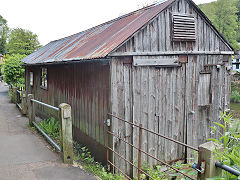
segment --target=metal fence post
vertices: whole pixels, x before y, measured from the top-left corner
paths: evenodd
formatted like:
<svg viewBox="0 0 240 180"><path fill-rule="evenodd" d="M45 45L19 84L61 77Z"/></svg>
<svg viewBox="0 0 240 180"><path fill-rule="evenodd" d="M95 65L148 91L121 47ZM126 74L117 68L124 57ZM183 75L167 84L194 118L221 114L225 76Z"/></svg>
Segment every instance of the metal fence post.
<svg viewBox="0 0 240 180"><path fill-rule="evenodd" d="M142 124L140 124L139 127L139 141L138 156L138 180L142 179L141 178L141 151L142 137Z"/></svg>
<svg viewBox="0 0 240 180"><path fill-rule="evenodd" d="M109 164L110 158L110 154L109 150L110 144L110 138L109 140L110 136L110 133L109 135L110 129L110 127L111 123L109 122L111 122L110 119L107 119L106 126L107 124L107 169L109 172L111 168L110 167L110 162Z"/></svg>
<svg viewBox="0 0 240 180"><path fill-rule="evenodd" d="M222 151L223 147L220 145L211 141L200 145L199 148L199 158L198 165L201 165L202 163L202 166L204 165L205 167L200 167L205 170L202 172L204 173L198 173L198 179L204 180L204 179L208 178L212 178L220 175L221 173L221 169L215 167L216 159L214 159L214 152L215 150L219 152L220 151Z"/></svg>
<svg viewBox="0 0 240 180"><path fill-rule="evenodd" d="M22 95L21 99L22 97L21 102L22 110L22 114L25 115L27 114L27 110L26 99L26 91L22 91Z"/></svg>
<svg viewBox="0 0 240 180"><path fill-rule="evenodd" d="M12 101L15 105L17 102L17 88L16 87L12 87Z"/></svg>
<svg viewBox="0 0 240 180"><path fill-rule="evenodd" d="M29 123L32 127L33 124L31 123L35 121L35 106L33 101L32 103L31 99L35 98L33 96L33 94L28 94L28 100L27 98L28 104L28 113Z"/></svg>
<svg viewBox="0 0 240 180"><path fill-rule="evenodd" d="M60 138L61 148L63 152L62 154L64 163L72 164L73 162L73 149L72 130L72 122L71 111L71 107L69 104L63 103L59 105L60 115L60 119L59 117L60 123Z"/></svg>

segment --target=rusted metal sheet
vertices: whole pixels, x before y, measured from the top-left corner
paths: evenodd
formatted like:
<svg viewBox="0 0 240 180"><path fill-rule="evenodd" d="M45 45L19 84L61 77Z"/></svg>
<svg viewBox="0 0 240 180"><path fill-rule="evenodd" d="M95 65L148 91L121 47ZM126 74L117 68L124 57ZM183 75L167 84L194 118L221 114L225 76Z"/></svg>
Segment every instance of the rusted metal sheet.
<svg viewBox="0 0 240 180"><path fill-rule="evenodd" d="M104 57L126 40L133 34L142 27L164 9L176 0L168 0L158 4L147 7L120 17L110 21L87 30L49 43L30 55L23 59L23 62L27 64L50 63L55 63L61 61L65 61L78 60L100 58Z"/></svg>
<svg viewBox="0 0 240 180"><path fill-rule="evenodd" d="M90 61L82 63L74 63L62 65L54 65L48 66L48 88L44 89L40 87L40 78L41 66L27 67L26 77L27 91L28 93L33 92L35 99L51 105L57 107L63 102L70 104L72 108L73 126L73 133L76 141L86 145L86 143L88 141L90 147L96 145L100 151L105 151L106 137L107 136L104 124L104 120L107 119L107 114L110 110L109 98L110 94L110 79L110 68L107 60L102 59L100 64ZM50 116L57 117L57 114L55 115L46 108L42 106L38 105L36 112L38 116L45 118ZM33 86L29 86L29 76L30 72L33 72L34 82ZM105 153L99 152L98 157L105 157ZM90 148L89 149L97 154L96 150ZM87 141L85 139L85 137L89 137ZM84 133L84 139L81 138ZM102 162L104 158L100 158Z"/></svg>

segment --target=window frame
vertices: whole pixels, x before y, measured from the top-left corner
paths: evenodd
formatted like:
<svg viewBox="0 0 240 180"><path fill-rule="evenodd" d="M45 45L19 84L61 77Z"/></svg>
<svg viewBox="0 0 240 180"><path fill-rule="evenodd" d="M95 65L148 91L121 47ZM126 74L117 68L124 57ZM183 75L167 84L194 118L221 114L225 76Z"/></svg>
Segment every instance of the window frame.
<svg viewBox="0 0 240 180"><path fill-rule="evenodd" d="M48 71L47 67L41 67L40 74L40 87L43 89L47 90L48 88Z"/></svg>
<svg viewBox="0 0 240 180"><path fill-rule="evenodd" d="M33 86L34 82L34 74L31 70L29 73L29 85L32 86Z"/></svg>

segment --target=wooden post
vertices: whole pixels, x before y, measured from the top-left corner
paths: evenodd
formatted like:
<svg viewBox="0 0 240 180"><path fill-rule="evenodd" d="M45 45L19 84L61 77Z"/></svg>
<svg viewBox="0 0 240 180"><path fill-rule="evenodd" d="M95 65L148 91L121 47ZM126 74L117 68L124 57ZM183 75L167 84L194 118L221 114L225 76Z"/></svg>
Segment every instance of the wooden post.
<svg viewBox="0 0 240 180"><path fill-rule="evenodd" d="M199 179L203 180L207 178L212 178L220 175L221 174L221 170L220 168L216 168L215 165L216 161L218 161L219 160L215 160L214 156L214 152L215 150L219 152L223 150L223 147L220 145L211 141L206 143L205 143L199 146L199 159L198 164L203 164L200 166L204 166L205 167L200 167L204 169L204 172L198 174L198 179Z"/></svg>
<svg viewBox="0 0 240 180"><path fill-rule="evenodd" d="M142 124L140 124L139 129L139 142L138 157L138 180L142 179L141 178L140 175L141 177L141 151L142 137Z"/></svg>
<svg viewBox="0 0 240 180"><path fill-rule="evenodd" d="M28 94L28 100L27 98L28 104L28 113L29 123L32 127L33 124L31 123L35 121L35 106L33 101L32 103L31 99L35 98L33 96L33 94Z"/></svg>
<svg viewBox="0 0 240 180"><path fill-rule="evenodd" d="M27 114L27 108L26 95L26 91L22 91L21 103L22 109L22 114L25 115Z"/></svg>
<svg viewBox="0 0 240 180"><path fill-rule="evenodd" d="M59 105L60 113L59 111L60 117L60 138L61 148L63 152L62 154L63 156L63 162L68 164L72 164L73 162L73 149L72 130L72 123L71 110L71 106L65 103L63 103Z"/></svg>
<svg viewBox="0 0 240 180"><path fill-rule="evenodd" d="M12 101L15 105L17 102L17 88L16 87L12 87Z"/></svg>

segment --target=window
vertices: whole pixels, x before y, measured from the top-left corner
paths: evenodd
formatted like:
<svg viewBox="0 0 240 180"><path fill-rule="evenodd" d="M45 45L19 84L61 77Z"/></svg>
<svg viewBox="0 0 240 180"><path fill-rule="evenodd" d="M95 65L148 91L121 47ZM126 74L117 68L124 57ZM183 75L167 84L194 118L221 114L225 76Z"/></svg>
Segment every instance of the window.
<svg viewBox="0 0 240 180"><path fill-rule="evenodd" d="M33 86L33 72L30 72L30 75L29 78L30 76L29 81L30 86Z"/></svg>
<svg viewBox="0 0 240 180"><path fill-rule="evenodd" d="M173 14L172 17L172 40L175 41L195 41L196 39L195 20L194 16L186 14Z"/></svg>
<svg viewBox="0 0 240 180"><path fill-rule="evenodd" d="M48 77L47 72L47 68L41 68L41 82L40 80L41 85L40 83L41 87L48 89L47 88L47 81Z"/></svg>
<svg viewBox="0 0 240 180"><path fill-rule="evenodd" d="M236 69L239 69L239 64L236 64Z"/></svg>

